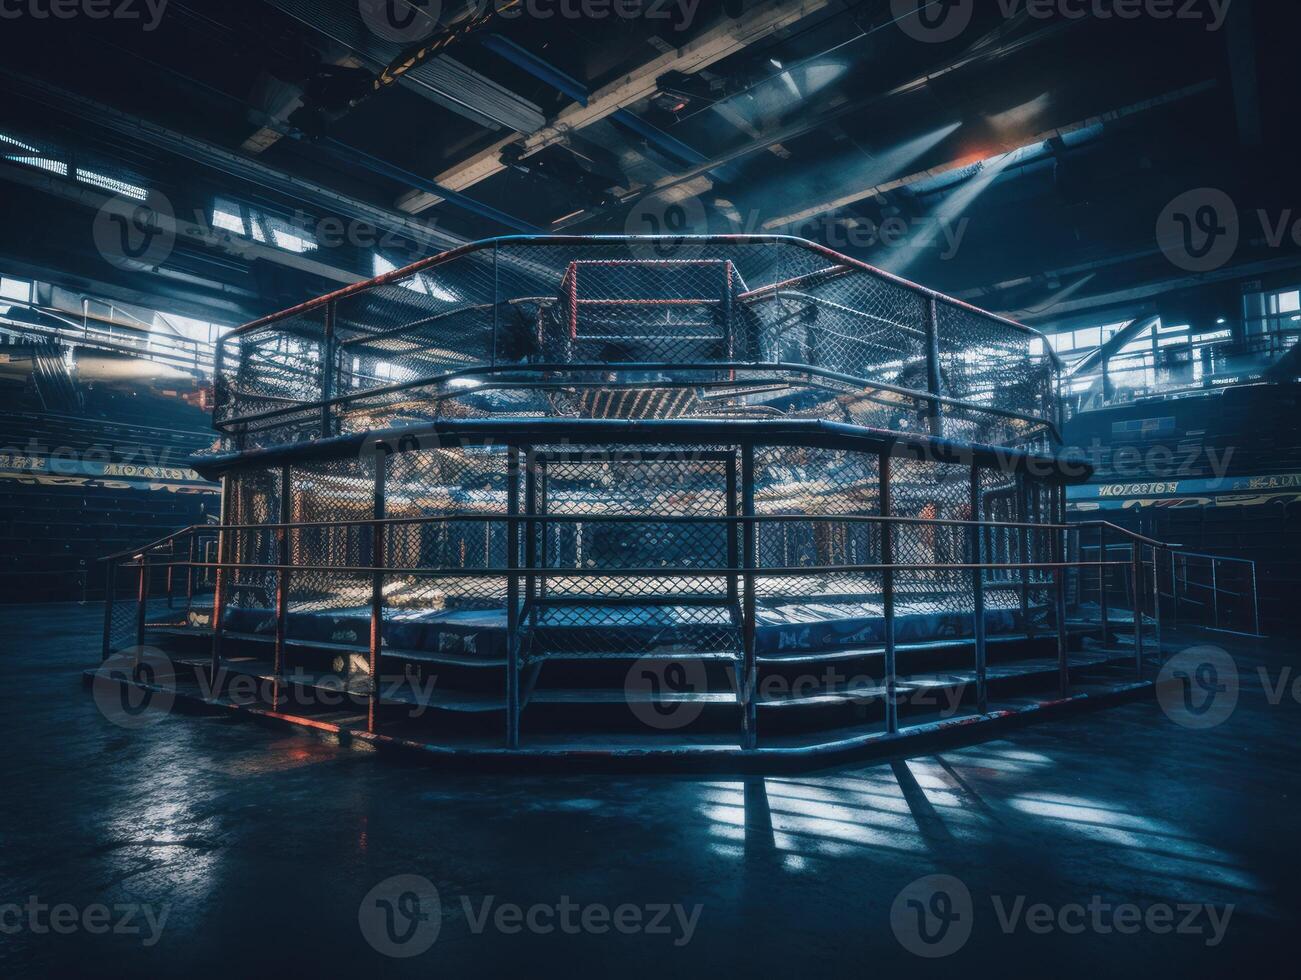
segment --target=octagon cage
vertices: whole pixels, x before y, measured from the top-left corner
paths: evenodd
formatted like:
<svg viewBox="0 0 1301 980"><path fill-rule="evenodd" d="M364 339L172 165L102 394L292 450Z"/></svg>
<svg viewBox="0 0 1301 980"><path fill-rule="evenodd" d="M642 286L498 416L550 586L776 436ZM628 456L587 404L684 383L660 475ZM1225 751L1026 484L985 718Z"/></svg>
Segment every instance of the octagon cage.
<svg viewBox="0 0 1301 980"><path fill-rule="evenodd" d="M1035 683L1086 690L1113 659L1071 636L1067 608L1085 605L1086 577L1063 521L1064 484L1089 477L1087 465L1060 453L1057 360L1039 333L801 240L766 235L674 238L503 238L467 245L231 331L219 343L214 420L224 447L195 466L223 483L222 524L183 532L116 564L133 595L109 588L104 655L148 633L212 644L186 663L223 693L222 678L245 674L270 686L241 704L441 752L576 752L575 746L713 752L806 751L939 724L937 692L953 692L951 717L991 716L991 700L1023 698ZM1098 560L1094 605L1124 585ZM308 696L332 685L353 702L332 712ZM155 614L159 577L149 566L167 566L168 605Z"/></svg>

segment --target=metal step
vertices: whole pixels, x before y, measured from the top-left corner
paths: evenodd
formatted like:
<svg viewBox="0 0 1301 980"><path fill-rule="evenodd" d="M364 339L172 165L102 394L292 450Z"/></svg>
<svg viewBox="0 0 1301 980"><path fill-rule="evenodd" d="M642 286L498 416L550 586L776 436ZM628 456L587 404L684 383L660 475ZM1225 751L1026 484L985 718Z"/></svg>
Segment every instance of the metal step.
<svg viewBox="0 0 1301 980"><path fill-rule="evenodd" d="M446 711L476 713L505 710L505 699L499 696L460 691L439 690L435 687L419 695L412 691L400 689L409 679L399 675L379 678L380 703L405 705ZM314 689L353 697L369 699L371 692L371 680L366 674L348 678L331 672L309 672L294 668L280 680L287 685ZM223 658L220 665L229 672L270 682L275 680L274 666L269 662L248 658ZM206 671L211 663L208 658L180 659L177 664Z"/></svg>
<svg viewBox="0 0 1301 980"><path fill-rule="evenodd" d="M805 707L846 704L883 698L888 692L882 683L827 690L816 690L796 695L761 696L757 703L761 707ZM956 670L927 674L901 676L896 683L896 695L907 695L921 692L945 690L960 686L974 687L976 680L975 670ZM1037 658L1008 664L989 665L985 673L989 684L1039 677L1056 677L1058 664L1055 658ZM1105 666L1114 663L1128 662L1133 656L1112 652L1073 654L1068 658L1069 669L1074 670Z"/></svg>
<svg viewBox="0 0 1301 980"><path fill-rule="evenodd" d="M382 650L382 658L456 667L505 667L505 659L500 657L478 658L453 653L385 647ZM353 644L293 638L285 640L287 649L312 652L369 654L369 646L365 644ZM209 627L178 627L150 625L146 628L149 632L172 636L191 637L210 637L213 630ZM274 644L274 637L266 635L223 631L223 639L243 643Z"/></svg>
<svg viewBox="0 0 1301 980"><path fill-rule="evenodd" d="M700 660L733 663L741 658L737 651L723 650L666 650L639 651L557 650L531 653L527 658L530 663L576 661L635 662L641 660Z"/></svg>

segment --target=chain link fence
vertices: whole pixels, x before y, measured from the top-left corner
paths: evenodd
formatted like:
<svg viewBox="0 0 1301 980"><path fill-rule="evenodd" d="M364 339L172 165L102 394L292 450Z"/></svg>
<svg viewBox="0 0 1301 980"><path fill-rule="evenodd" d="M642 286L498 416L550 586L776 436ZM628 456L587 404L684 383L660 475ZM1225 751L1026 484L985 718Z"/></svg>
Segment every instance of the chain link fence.
<svg viewBox="0 0 1301 980"><path fill-rule="evenodd" d="M633 239L516 238L468 246L234 331L220 342L215 420L235 448L276 445L427 420L508 417L660 419L816 418L900 431L920 431L981 443L1049 447L1055 444L1057 376L1054 355L1034 330L991 316L799 239L735 236L722 238Z"/></svg>

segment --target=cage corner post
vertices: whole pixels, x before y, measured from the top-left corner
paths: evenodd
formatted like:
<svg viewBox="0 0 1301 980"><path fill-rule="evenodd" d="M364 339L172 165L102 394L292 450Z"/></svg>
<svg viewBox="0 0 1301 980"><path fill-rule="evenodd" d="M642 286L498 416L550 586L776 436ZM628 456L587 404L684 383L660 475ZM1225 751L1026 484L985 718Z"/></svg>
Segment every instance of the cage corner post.
<svg viewBox="0 0 1301 980"><path fill-rule="evenodd" d="M894 595L894 543L891 492L891 448L887 447L879 456L878 472L879 488L879 509L882 520L881 531L882 594L885 688L885 713L887 734L896 734L898 730L897 676Z"/></svg>
<svg viewBox="0 0 1301 980"><path fill-rule="evenodd" d="M756 590L755 573L757 562L757 530L755 516L755 463L753 442L746 441L741 447L741 500L743 581L741 694L743 717L743 749L754 750L758 744L757 721Z"/></svg>
<svg viewBox="0 0 1301 980"><path fill-rule="evenodd" d="M985 611L983 527L982 510L983 499L981 482L982 471L978 464L973 463L970 473L970 509L971 513L970 542L972 569L974 660L977 710L980 715L988 712L987 654Z"/></svg>
<svg viewBox="0 0 1301 980"><path fill-rule="evenodd" d="M520 448L512 444L508 449L506 483L507 510L506 529L507 573L506 594L507 634L506 640L507 652L505 687L506 728L505 737L508 750L519 748L521 707L520 688L519 531L520 510L519 489L520 463Z"/></svg>
<svg viewBox="0 0 1301 980"><path fill-rule="evenodd" d="M374 735L378 730L381 687L384 571L386 566L385 505L387 474L387 447L378 446L379 451L374 454L373 517L371 536L372 581L369 638L369 675L370 685L367 716L367 733Z"/></svg>

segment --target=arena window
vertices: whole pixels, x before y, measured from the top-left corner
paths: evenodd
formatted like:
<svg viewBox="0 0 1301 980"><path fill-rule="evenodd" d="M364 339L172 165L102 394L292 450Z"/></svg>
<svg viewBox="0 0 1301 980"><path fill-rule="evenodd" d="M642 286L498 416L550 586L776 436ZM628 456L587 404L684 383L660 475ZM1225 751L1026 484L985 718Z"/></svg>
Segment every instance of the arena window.
<svg viewBox="0 0 1301 980"><path fill-rule="evenodd" d="M76 175L76 181L136 200L145 201L149 195L147 188L96 172L77 168Z"/></svg>
<svg viewBox="0 0 1301 980"><path fill-rule="evenodd" d="M418 274L400 283L402 287L445 302L456 302L461 299L456 293L436 283L431 276L424 274ZM373 259L373 270L375 277L395 270L400 267L388 260L379 253L375 253Z"/></svg>
<svg viewBox="0 0 1301 980"><path fill-rule="evenodd" d="M283 250L301 254L318 249L316 238L305 227L288 219L268 214L229 199L218 198L214 203L211 220L213 228L228 231L260 243L268 243Z"/></svg>
<svg viewBox="0 0 1301 980"><path fill-rule="evenodd" d="M57 158L47 149L42 149L30 142L8 133L0 132L0 151L6 161L40 169L66 177L69 171L67 164Z"/></svg>

